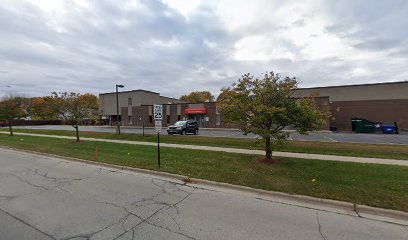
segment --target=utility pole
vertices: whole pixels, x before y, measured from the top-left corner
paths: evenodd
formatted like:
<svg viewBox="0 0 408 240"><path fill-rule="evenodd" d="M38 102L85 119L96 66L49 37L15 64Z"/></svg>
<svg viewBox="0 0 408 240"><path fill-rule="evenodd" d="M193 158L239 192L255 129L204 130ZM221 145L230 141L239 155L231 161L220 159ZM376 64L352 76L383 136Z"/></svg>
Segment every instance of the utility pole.
<svg viewBox="0 0 408 240"><path fill-rule="evenodd" d="M124 86L125 85L120 85L116 84L116 103L117 107L116 124L116 132L119 136L120 134L120 129L119 112L119 103L118 92L118 88L123 88Z"/></svg>

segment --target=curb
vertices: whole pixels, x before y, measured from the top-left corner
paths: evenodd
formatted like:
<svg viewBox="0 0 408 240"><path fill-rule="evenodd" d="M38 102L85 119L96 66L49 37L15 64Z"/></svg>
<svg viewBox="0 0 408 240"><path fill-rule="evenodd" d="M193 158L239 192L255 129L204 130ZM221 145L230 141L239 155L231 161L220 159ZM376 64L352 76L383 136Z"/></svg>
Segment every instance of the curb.
<svg viewBox="0 0 408 240"><path fill-rule="evenodd" d="M408 222L408 212L404 212L395 210L378 208L368 206L364 205L357 205L356 203L356 212L364 214L375 215L380 217L391 218L396 218L401 219Z"/></svg>
<svg viewBox="0 0 408 240"><path fill-rule="evenodd" d="M118 165L92 161L88 160L45 153L28 150L25 150L1 146L0 148L8 149L21 152L33 153L34 154L51 157L55 157L71 161L85 163L96 166L100 166L130 171L133 172L147 174L159 177L164 177L173 180L177 180L193 186L197 184L201 185L210 187L219 187L241 191L245 193L250 193L262 196L287 199L288 200L300 202L299 207L302 204L314 204L323 207L329 207L354 212L361 218L361 214L366 214L380 217L381 218L391 218L397 220L402 220L402 223L398 221L386 220L389 222L396 223L396 224L408 226L408 212L373 207L364 205L360 205L342 201L327 199L313 197L266 190L252 188L250 187L230 184L228 183L218 182L202 179L190 178L186 176L177 174L162 172L146 169ZM191 182L184 181L187 179L191 180Z"/></svg>

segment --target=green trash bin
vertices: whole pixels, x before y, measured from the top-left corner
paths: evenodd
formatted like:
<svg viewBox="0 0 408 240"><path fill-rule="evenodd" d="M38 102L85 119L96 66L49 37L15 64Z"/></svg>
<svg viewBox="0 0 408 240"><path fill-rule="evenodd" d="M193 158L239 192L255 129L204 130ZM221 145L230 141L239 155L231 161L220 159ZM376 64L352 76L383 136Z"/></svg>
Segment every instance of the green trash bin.
<svg viewBox="0 0 408 240"><path fill-rule="evenodd" d="M356 119L355 122L355 131L358 133L374 133L376 129L375 123L367 120L365 119Z"/></svg>

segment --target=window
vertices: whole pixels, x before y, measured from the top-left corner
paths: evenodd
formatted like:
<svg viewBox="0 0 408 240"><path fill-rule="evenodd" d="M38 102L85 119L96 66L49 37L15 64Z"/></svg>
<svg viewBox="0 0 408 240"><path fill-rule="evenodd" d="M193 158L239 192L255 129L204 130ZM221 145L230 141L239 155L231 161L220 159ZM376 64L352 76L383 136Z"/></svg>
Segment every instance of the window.
<svg viewBox="0 0 408 240"><path fill-rule="evenodd" d="M132 98L128 98L128 106L131 106L132 104Z"/></svg>
<svg viewBox="0 0 408 240"><path fill-rule="evenodd" d="M149 123L153 123L153 118L150 114L149 119Z"/></svg>
<svg viewBox="0 0 408 240"><path fill-rule="evenodd" d="M171 116L167 115L167 123L170 123L170 117Z"/></svg>

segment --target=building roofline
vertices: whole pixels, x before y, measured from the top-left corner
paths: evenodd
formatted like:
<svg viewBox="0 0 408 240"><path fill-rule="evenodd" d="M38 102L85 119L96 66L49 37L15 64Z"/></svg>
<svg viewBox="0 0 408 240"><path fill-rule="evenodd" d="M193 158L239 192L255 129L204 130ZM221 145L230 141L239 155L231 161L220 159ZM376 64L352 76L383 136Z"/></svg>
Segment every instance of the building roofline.
<svg viewBox="0 0 408 240"><path fill-rule="evenodd" d="M217 103L216 101L212 101L210 102L201 102L197 103L185 102L173 103L159 104L160 105L171 105L186 104L197 104L212 103ZM155 104L143 104L140 106L152 106Z"/></svg>
<svg viewBox="0 0 408 240"><path fill-rule="evenodd" d="M350 87L367 86L385 85L389 85L405 83L408 84L408 81L406 80L404 81L389 82L375 83L358 84L342 85L325 86L321 87L311 87L299 88L296 90L307 90L318 89L335 88Z"/></svg>
<svg viewBox="0 0 408 240"><path fill-rule="evenodd" d="M138 90L121 91L118 91L118 93L122 93L137 92L144 92L157 94L161 95L157 92L156 92L140 89L136 89ZM112 94L116 94L116 92L110 92L106 93L101 93L98 95Z"/></svg>
<svg viewBox="0 0 408 240"><path fill-rule="evenodd" d="M163 96L159 94L161 93L146 90L140 89L136 89L138 90L121 91L118 92L118 94L124 93L139 92L143 92L155 94L159 95L161 97L170 99L175 100L179 100L179 99L171 97ZM116 92L109 92L107 93L100 93L99 96L102 95L112 94L116 94Z"/></svg>

